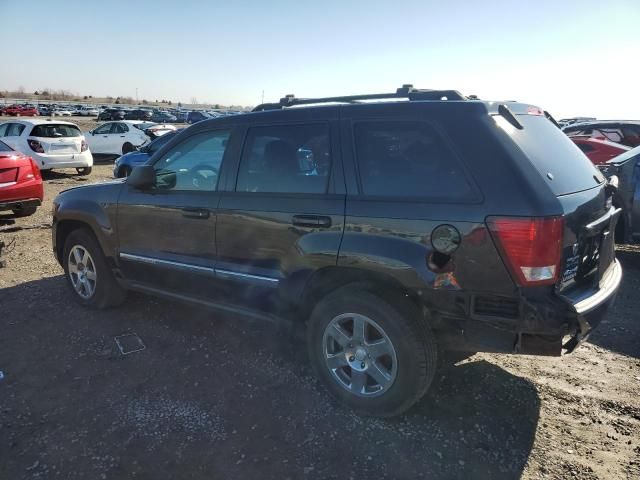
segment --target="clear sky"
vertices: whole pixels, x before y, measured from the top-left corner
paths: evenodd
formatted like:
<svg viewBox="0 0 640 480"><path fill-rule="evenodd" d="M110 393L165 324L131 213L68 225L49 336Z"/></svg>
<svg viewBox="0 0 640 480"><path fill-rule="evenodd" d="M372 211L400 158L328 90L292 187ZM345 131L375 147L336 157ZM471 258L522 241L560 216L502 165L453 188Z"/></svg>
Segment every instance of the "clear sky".
<svg viewBox="0 0 640 480"><path fill-rule="evenodd" d="M405 82L423 88L451 88L486 99L514 99L543 106L558 118L583 114L603 118L640 118L640 0L612 0L412 1L283 0L243 1L139 0L79 1L0 0L0 90L12 90L22 85L28 92L45 87L98 96L131 96L153 100L163 98L188 102L195 97L201 102L249 105L259 104L263 89L267 102L290 92L301 97L391 91Z"/></svg>

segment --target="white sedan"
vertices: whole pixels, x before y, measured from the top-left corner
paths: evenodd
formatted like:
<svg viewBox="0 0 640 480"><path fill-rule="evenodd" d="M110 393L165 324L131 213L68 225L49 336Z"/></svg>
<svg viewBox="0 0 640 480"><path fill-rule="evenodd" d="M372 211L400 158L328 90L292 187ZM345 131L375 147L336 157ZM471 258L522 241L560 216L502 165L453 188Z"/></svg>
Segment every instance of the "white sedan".
<svg viewBox="0 0 640 480"><path fill-rule="evenodd" d="M94 129L86 133L85 136L91 150L94 154L117 155L123 155L150 141L150 137L137 127L144 122L138 121L112 121L103 123Z"/></svg>
<svg viewBox="0 0 640 480"><path fill-rule="evenodd" d="M65 109L59 109L55 108L51 113L52 116L71 116L72 114L73 113L69 110Z"/></svg>
<svg viewBox="0 0 640 480"><path fill-rule="evenodd" d="M89 107L82 107L79 112L80 117L81 116L92 116L97 117L100 112L97 108Z"/></svg>
<svg viewBox="0 0 640 480"><path fill-rule="evenodd" d="M66 168L75 168L80 175L87 175L92 171L93 158L84 137L77 125L70 122L51 120L31 120L21 119L0 123L0 140L16 150L26 155L31 156L41 170L46 170Z"/></svg>

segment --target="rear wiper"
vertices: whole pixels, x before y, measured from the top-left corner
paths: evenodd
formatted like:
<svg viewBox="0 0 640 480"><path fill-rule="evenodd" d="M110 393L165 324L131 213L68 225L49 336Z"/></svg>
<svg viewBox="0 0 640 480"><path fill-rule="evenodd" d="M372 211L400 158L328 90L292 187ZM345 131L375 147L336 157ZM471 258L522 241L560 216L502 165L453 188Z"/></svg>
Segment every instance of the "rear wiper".
<svg viewBox="0 0 640 480"><path fill-rule="evenodd" d="M498 108L498 113L510 123L511 125L520 130L524 128L522 124L519 122L515 116L507 106L501 103Z"/></svg>

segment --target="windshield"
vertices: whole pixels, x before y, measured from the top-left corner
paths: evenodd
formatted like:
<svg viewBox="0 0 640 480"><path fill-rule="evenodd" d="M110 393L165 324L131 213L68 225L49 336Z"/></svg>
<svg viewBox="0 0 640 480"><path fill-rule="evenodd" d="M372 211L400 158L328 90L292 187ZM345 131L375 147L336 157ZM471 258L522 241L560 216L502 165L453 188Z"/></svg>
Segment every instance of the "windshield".
<svg viewBox="0 0 640 480"><path fill-rule="evenodd" d="M35 137L48 138L73 137L78 137L82 135L79 128L74 125L60 124L48 124L36 125L31 132L31 136Z"/></svg>
<svg viewBox="0 0 640 480"><path fill-rule="evenodd" d="M516 129L499 115L495 117L496 121L511 137L545 179L549 179L548 184L553 192L557 196L583 191L597 186L606 181L601 173L575 144L560 130L551 123L546 117L539 115L517 115L517 120L524 128Z"/></svg>

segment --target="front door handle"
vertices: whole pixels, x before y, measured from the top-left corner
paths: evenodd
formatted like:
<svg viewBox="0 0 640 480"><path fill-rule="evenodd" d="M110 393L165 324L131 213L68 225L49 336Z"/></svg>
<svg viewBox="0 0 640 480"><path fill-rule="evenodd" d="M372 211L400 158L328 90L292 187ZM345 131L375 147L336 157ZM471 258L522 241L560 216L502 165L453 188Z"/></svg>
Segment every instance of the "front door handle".
<svg viewBox="0 0 640 480"><path fill-rule="evenodd" d="M304 227L327 228L331 226L332 222L331 217L327 216L315 215L294 215L292 219L292 224L295 226Z"/></svg>
<svg viewBox="0 0 640 480"><path fill-rule="evenodd" d="M200 219L205 219L209 218L210 214L209 209L193 208L182 208L182 214L184 217Z"/></svg>

